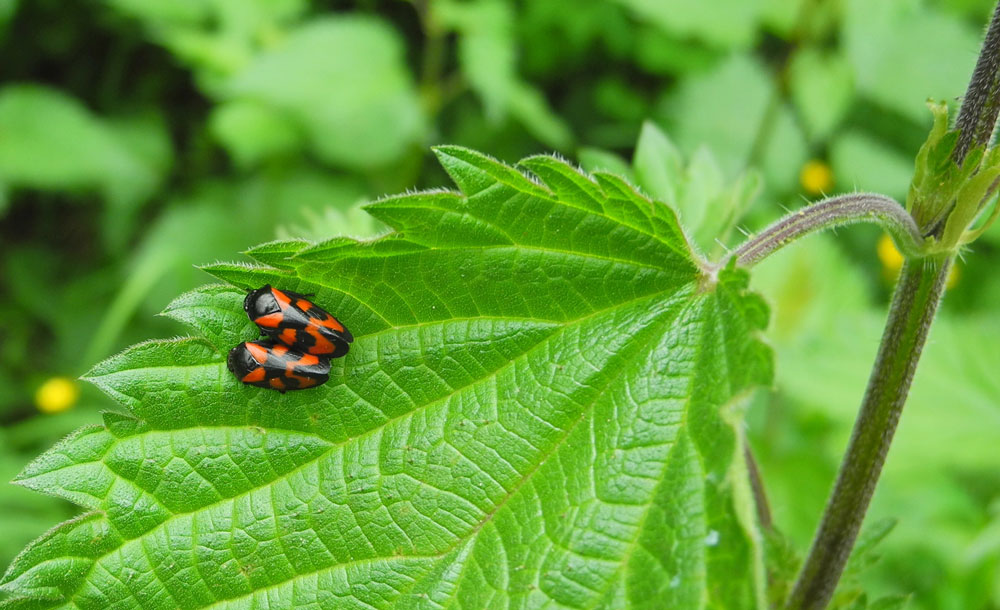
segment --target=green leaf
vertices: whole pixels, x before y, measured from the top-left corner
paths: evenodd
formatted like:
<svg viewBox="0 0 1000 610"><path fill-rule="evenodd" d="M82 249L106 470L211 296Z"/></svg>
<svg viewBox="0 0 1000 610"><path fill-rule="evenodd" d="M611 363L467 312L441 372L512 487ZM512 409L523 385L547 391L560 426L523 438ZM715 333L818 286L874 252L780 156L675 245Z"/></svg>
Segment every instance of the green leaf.
<svg viewBox="0 0 1000 610"><path fill-rule="evenodd" d="M4 199L6 189L25 188L63 192L97 192L105 201L104 215L101 226L106 242L113 248L122 248L131 233L138 207L151 197L162 181L172 161L172 151L165 126L157 116L110 119L95 116L78 101L56 90L34 85L9 85L0 92L0 200Z"/></svg>
<svg viewBox="0 0 1000 610"><path fill-rule="evenodd" d="M276 43L285 33L285 29L307 10L305 0L246 0L235 4L224 0L104 0L108 7L141 24L149 39L166 47L177 60L193 68L200 86L214 96L221 82L246 66L260 50Z"/></svg>
<svg viewBox="0 0 1000 610"><path fill-rule="evenodd" d="M882 142L861 131L855 130L846 130L833 140L830 149L831 167L838 183L846 189L879 192L900 199L904 198L913 173L913 162L901 153L887 146Z"/></svg>
<svg viewBox="0 0 1000 610"><path fill-rule="evenodd" d="M299 126L317 155L328 163L364 170L394 161L423 137L425 126L416 92L404 62L404 46L397 33L380 20L372 17L347 16L314 19L295 29L271 49L259 54L243 69L233 75L222 87L224 97L241 100L254 100L287 115Z"/></svg>
<svg viewBox="0 0 1000 610"><path fill-rule="evenodd" d="M0 512L3 516L4 535L0 540L0 563L7 565L21 549L33 539L50 528L54 522L68 518L75 512L73 507L58 499L42 496L25 489L6 483L22 469L31 449L33 440L37 443L39 435L46 444L65 422L60 418L48 419L43 420L37 419L6 425L0 435L0 486ZM81 416L66 418L73 421L70 430L80 425ZM28 429L33 423L35 430ZM33 431L36 438L30 438ZM38 425L44 422L44 428ZM26 443L24 437L30 437Z"/></svg>
<svg viewBox="0 0 1000 610"><path fill-rule="evenodd" d="M193 265L226 256L243 247L248 239L258 240L276 237L299 237L315 233L297 226L304 220L308 222L322 214L326 217L330 205L347 208L362 196L364 190L356 181L302 169L272 171L249 180L228 182L216 181L199 183L189 196L170 201L163 214L151 223L143 241L132 255L129 271L112 300L104 305L102 317L93 332L83 358L86 365L107 355L126 324L142 305L149 314L157 312L177 293L197 286L204 277ZM333 235L349 229L358 235L360 226L342 223L323 226L323 235ZM234 219L238 219L239 232L232 231ZM330 210L335 217L340 214L334 209Z"/></svg>
<svg viewBox="0 0 1000 610"><path fill-rule="evenodd" d="M904 610L909 606L910 596L906 595L894 595L892 596L888 596L877 599L867 606L868 610Z"/></svg>
<svg viewBox="0 0 1000 610"><path fill-rule="evenodd" d="M18 0L0 0L0 28L5 28L16 13L18 6ZM0 29L0 34L6 33L1 30Z"/></svg>
<svg viewBox="0 0 1000 610"><path fill-rule="evenodd" d="M679 200L679 191L683 173L683 161L682 156L668 136L651 121L646 121L642 127L633 158L633 166L637 181L654 197L662 201L671 203L676 208L675 202ZM691 225L691 221L682 210L678 210L686 227Z"/></svg>
<svg viewBox="0 0 1000 610"><path fill-rule="evenodd" d="M927 120L924 102L928 98L949 99L966 90L968 75L972 73L980 37L977 27L918 3L896 0L874 3L863 0L850 0L845 3L842 24L842 37L847 58L852 66L859 93L922 124Z"/></svg>
<svg viewBox="0 0 1000 610"><path fill-rule="evenodd" d="M105 608L121 602L145 608L260 607L416 608L421 607L764 608L764 565L741 446L742 396L771 378L771 351L756 338L769 314L740 269L709 269L689 248L672 209L644 197L613 174L586 175L552 156L531 157L520 162L534 177L462 147L441 147L436 155L461 192L432 191L389 197L368 208L395 231L379 240L282 241L249 250L270 266L219 263L205 268L231 285L206 286L177 299L164 313L189 325L194 337L143 342L97 365L87 377L128 409L69 437L26 468L17 483L70 500L92 511L49 532L14 561L0 585L10 608ZM265 282L309 294L348 325L357 339L347 357L333 361L330 381L317 389L283 394L243 385L225 368L227 350L259 334L240 307L247 289Z"/></svg>
<svg viewBox="0 0 1000 610"><path fill-rule="evenodd" d="M96 116L76 100L56 90L36 85L10 85L0 90L0 184L7 188L28 188L52 191L96 191L106 200L109 212L102 227L113 245L120 246L126 237L135 208L149 198L158 187L171 163L171 150L165 126L155 117L110 120Z"/></svg>
<svg viewBox="0 0 1000 610"><path fill-rule="evenodd" d="M759 174L753 171L745 172L733 185L727 185L714 156L707 148L699 148L686 165L679 152L670 139L653 123L648 121L643 125L633 160L634 173L638 184L657 199L667 203L677 211L683 224L701 251L718 254L727 236L736 225L760 190L761 182Z"/></svg>
<svg viewBox="0 0 1000 610"><path fill-rule="evenodd" d="M579 160L581 167L588 172L594 172L603 171L613 173L635 181L632 168L628 162L620 156L610 151L598 148L590 147L583 147L577 151L577 156Z"/></svg>
<svg viewBox="0 0 1000 610"><path fill-rule="evenodd" d="M881 542L890 534L897 524L897 519L885 518L866 524L851 552L851 557L845 569L844 578L850 580L858 577L869 567L879 559L876 549Z"/></svg>
<svg viewBox="0 0 1000 610"><path fill-rule="evenodd" d="M294 123L273 109L251 100L237 100L219 105L213 110L210 120L210 126L214 135L226 148L237 163L244 167L250 167L270 157L297 151L302 137L296 130Z"/></svg>
<svg viewBox="0 0 1000 610"><path fill-rule="evenodd" d="M106 185L113 165L127 162L126 154L95 116L74 99L57 91L33 85L16 85L5 87L0 94L0 147L0 175L7 184L46 189L67 189L92 188Z"/></svg>
<svg viewBox="0 0 1000 610"><path fill-rule="evenodd" d="M726 0L692 3L681 0L617 0L622 4L631 9L640 16L658 25L667 31L683 37L694 37L724 48L735 47L747 47L752 43L763 6L762 0Z"/></svg>
<svg viewBox="0 0 1000 610"><path fill-rule="evenodd" d="M456 2L452 0L440 0L429 5L433 12L432 18L442 26L459 33L458 58L464 76L483 103L487 118L497 123L509 114L518 120L538 139L557 149L567 149L572 141L572 134L564 121L550 109L542 93L518 77L516 64L517 44L513 11L509 4L501 0L476 0L472 2Z"/></svg>
<svg viewBox="0 0 1000 610"><path fill-rule="evenodd" d="M770 109L774 95L773 78L758 61L748 55L734 55L710 71L683 79L664 105L659 117L680 149L689 154L701 147L706 147L712 151L725 176L735 176L749 165L761 169L769 187L776 190L796 188L799 171L807 155L805 138L787 105L782 103ZM769 114L766 131L761 134L761 126Z"/></svg>
<svg viewBox="0 0 1000 610"><path fill-rule="evenodd" d="M991 214L977 229L972 229L986 202L992 198L992 186L1000 176L1000 150L994 149L987 150L985 145L972 145L964 155L961 166L957 165L953 157L958 144L959 132L949 128L947 104L930 102L928 106L934 117L933 127L917 155L914 174L907 197L906 206L923 233L927 236L932 250L955 252L962 246L978 239L997 218Z"/></svg>
<svg viewBox="0 0 1000 610"><path fill-rule="evenodd" d="M853 74L847 60L837 54L827 53L808 47L795 54L789 67L789 86L792 98L804 121L810 137L814 140L823 141L832 133L846 113L853 98Z"/></svg>

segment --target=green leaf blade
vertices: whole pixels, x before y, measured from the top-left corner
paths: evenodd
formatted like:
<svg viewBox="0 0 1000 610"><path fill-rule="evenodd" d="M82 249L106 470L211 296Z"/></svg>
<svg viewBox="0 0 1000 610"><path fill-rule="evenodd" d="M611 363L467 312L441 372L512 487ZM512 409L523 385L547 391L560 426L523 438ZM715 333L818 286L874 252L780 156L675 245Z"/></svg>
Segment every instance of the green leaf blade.
<svg viewBox="0 0 1000 610"><path fill-rule="evenodd" d="M771 379L770 351L755 338L767 320L766 306L746 289L746 273L731 269L713 271L690 250L674 212L610 173L588 176L550 156L521 162L543 182L470 150L444 146L436 152L463 192L429 192L390 198L369 208L398 232L370 243L341 239L321 244L276 243L249 251L272 268L218 263L205 269L233 286L209 285L177 298L164 313L188 325L197 337L142 343L96 366L87 377L138 416L107 415L105 427L78 433L40 458L23 473L21 482L96 510L93 524L112 530L97 547L77 553L65 534L41 541L4 576L3 589L48 607L106 608L118 603L151 608L339 607L350 608L498 607L633 608L761 608L764 589L760 544L746 486L739 431L741 395ZM241 309L246 290L266 283L308 294L348 325L356 338L347 357L333 360L330 381L317 389L282 394L243 385L225 369L226 350L259 334Z"/></svg>

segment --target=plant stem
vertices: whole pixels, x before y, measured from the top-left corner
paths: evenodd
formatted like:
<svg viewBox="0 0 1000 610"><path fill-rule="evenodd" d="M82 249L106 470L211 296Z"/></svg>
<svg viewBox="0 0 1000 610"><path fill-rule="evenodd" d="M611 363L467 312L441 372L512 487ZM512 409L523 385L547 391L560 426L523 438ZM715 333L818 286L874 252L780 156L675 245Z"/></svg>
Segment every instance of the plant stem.
<svg viewBox="0 0 1000 610"><path fill-rule="evenodd" d="M1000 108L1000 3L995 8L994 14L955 125L959 132L959 137L952 155L953 160L960 166L970 148L975 145L987 145L992 137Z"/></svg>
<svg viewBox="0 0 1000 610"><path fill-rule="evenodd" d="M866 221L880 224L892 235L901 252L909 256L919 253L923 239L916 224L908 212L896 201L886 196L867 193L853 193L829 198L788 214L757 235L752 237L736 249L733 254L741 266L751 266L784 246L809 233L847 224Z"/></svg>
<svg viewBox="0 0 1000 610"><path fill-rule="evenodd" d="M895 290L884 334L854 429L833 490L808 556L785 606L787 610L823 610L830 601L858 534L898 422L929 328L939 304L955 252L924 258L905 252L907 257ZM972 146L989 146L1000 109L1000 7L998 3L955 126L961 131L951 160L960 166Z"/></svg>
<svg viewBox="0 0 1000 610"><path fill-rule="evenodd" d="M773 528L773 521L769 502L767 498L766 492L757 462L746 438L744 438L744 455L754 500L758 522L763 530L768 531Z"/></svg>
<svg viewBox="0 0 1000 610"><path fill-rule="evenodd" d="M795 587L786 604L788 610L821 610L827 606L854 544L885 459L933 318L941 298L953 257L951 255L935 260L906 260L896 287L887 323L858 417L836 483L808 557L801 571Z"/></svg>

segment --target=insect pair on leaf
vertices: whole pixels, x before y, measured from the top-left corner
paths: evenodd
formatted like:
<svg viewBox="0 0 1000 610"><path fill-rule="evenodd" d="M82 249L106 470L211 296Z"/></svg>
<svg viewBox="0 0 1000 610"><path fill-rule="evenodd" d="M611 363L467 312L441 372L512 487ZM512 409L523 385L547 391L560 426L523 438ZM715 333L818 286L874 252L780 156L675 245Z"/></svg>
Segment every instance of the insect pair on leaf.
<svg viewBox="0 0 1000 610"><path fill-rule="evenodd" d="M230 351L227 361L228 368L245 384L278 390L283 393L288 390L304 389L320 385L328 380L331 359L346 355L354 336L334 317L303 295L266 285L249 293L244 302L244 309L251 320L258 326L265 338L239 344Z"/></svg>

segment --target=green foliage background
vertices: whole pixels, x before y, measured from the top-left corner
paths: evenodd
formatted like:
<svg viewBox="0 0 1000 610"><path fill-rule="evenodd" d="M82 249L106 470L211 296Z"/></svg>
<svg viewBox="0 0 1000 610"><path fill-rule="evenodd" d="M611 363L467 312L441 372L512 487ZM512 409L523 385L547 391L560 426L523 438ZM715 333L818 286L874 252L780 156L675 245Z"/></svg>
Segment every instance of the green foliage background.
<svg viewBox="0 0 1000 610"><path fill-rule="evenodd" d="M226 258L268 239L374 235L384 228L356 206L385 194L448 184L428 147L441 142L471 146L508 161L554 150L590 169L602 168L628 174L652 195L683 182L681 216L705 251L717 256L742 236L717 234L698 202L754 201L739 224L754 230L808 196L798 177L808 159L824 160L832 170L835 191L863 189L904 197L915 154L930 124L925 98L952 99L964 91L991 4L969 0L726 0L699 2L651 0L586 1L538 0L307 2L303 0L227 2L0 0L0 388L0 479L9 480L30 460L112 403L89 386L73 410L39 416L32 394L49 377L81 375L97 361L141 340L181 333L182 326L157 314L178 294L210 280L192 266ZM913 608L1000 609L1000 349L999 230L993 229L961 266L919 373L869 519L898 518L899 523L878 548L882 558L857 577L872 595L913 593ZM877 345L890 282L875 253L876 231L854 227L835 236L817 237L760 265L751 281L773 304L769 337L777 356L775 389L755 395L749 427L779 528L803 551L825 498ZM0 485L0 563L5 564L30 540L76 511L64 503L9 485ZM636 151L644 120L658 125L670 141L648 135Z"/></svg>

